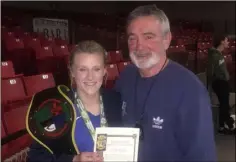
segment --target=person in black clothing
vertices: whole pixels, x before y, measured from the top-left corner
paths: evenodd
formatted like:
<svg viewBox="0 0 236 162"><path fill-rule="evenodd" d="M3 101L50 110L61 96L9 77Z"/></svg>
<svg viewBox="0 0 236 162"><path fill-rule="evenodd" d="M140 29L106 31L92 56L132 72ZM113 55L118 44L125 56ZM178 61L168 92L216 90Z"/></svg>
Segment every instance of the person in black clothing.
<svg viewBox="0 0 236 162"><path fill-rule="evenodd" d="M219 132L225 133L228 132L235 132L234 121L231 117L230 114L229 96L230 92L230 87L229 82L228 82L230 78L225 59L223 54L222 53L225 49L229 47L229 41L227 36L225 35L224 35L214 40L214 47L210 48L208 52L208 82L210 83L213 90L216 94L218 98L220 104L219 119L219 127L220 125Z"/></svg>

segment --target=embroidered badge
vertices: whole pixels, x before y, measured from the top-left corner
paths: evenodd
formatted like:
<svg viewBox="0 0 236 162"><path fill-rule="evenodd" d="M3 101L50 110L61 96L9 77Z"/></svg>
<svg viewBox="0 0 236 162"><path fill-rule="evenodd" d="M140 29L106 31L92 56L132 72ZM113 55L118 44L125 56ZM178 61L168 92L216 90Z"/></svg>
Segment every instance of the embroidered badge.
<svg viewBox="0 0 236 162"><path fill-rule="evenodd" d="M38 107L38 109L34 115L35 122L38 129L41 133L42 134L48 137L57 137L63 135L68 127L68 123L70 119L69 116L69 110L66 106L66 104L62 104L64 103L59 100L53 99L49 99L45 101Z"/></svg>

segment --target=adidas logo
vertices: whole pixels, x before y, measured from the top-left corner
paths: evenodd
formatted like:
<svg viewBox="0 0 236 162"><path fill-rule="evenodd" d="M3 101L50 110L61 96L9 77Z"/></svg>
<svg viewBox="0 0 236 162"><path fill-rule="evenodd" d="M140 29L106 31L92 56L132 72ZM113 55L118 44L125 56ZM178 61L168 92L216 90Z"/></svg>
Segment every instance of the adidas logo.
<svg viewBox="0 0 236 162"><path fill-rule="evenodd" d="M162 119L158 116L157 118L153 117L153 123L152 127L157 129L161 129L164 127L162 125L164 121L164 119Z"/></svg>

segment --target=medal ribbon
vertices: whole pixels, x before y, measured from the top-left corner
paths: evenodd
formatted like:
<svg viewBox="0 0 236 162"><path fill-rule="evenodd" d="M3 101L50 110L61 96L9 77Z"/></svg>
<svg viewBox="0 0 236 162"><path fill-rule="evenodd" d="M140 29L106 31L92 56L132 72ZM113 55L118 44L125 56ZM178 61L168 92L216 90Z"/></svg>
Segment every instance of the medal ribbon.
<svg viewBox="0 0 236 162"><path fill-rule="evenodd" d="M88 129L93 140L94 142L95 140L95 131L94 127L86 110L84 107L83 103L82 102L79 98L79 97L76 92L75 94L76 104L80 112L81 116L83 119L85 124ZM100 127L106 127L107 125L107 121L105 117L104 108L102 97L101 95L100 97L100 119L101 117L100 123Z"/></svg>

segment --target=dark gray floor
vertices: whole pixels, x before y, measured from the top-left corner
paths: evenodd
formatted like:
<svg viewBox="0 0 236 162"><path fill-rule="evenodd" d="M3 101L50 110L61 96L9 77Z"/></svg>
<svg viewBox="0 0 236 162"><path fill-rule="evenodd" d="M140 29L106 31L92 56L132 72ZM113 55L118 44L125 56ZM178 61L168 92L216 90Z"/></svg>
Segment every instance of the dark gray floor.
<svg viewBox="0 0 236 162"><path fill-rule="evenodd" d="M231 162L235 161L235 136L231 135L223 135L217 134L216 137L216 145L217 149L218 161L225 162Z"/></svg>

